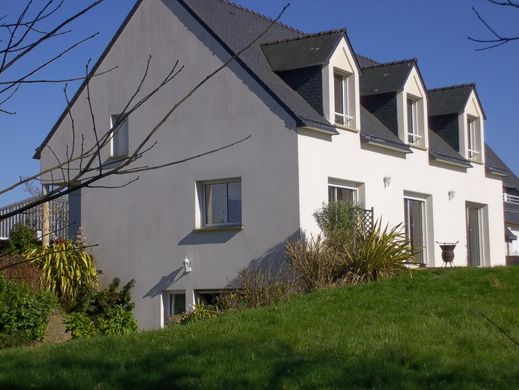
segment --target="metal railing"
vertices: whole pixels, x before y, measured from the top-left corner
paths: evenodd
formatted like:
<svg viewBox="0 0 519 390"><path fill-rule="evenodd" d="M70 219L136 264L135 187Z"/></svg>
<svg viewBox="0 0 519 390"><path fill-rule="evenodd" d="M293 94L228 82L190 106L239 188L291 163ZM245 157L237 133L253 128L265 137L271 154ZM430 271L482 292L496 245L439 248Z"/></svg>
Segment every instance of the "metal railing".
<svg viewBox="0 0 519 390"><path fill-rule="evenodd" d="M7 239L13 227L19 224L24 224L34 229L40 237L42 230L43 205L40 205L5 219L1 219L1 216L20 209L30 203L35 198L30 198L23 201L19 202L0 208L0 238ZM49 202L49 227L50 231L54 237L68 238L68 229L69 209L67 200L57 199Z"/></svg>
<svg viewBox="0 0 519 390"><path fill-rule="evenodd" d="M509 194L505 193L503 195L504 202L512 203L515 204L519 204L519 196Z"/></svg>

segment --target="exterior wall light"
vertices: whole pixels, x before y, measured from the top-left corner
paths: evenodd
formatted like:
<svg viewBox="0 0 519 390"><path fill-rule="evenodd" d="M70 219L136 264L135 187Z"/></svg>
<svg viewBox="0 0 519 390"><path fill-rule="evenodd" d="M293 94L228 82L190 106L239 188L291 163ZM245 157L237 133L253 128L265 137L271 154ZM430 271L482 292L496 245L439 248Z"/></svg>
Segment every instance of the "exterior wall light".
<svg viewBox="0 0 519 390"><path fill-rule="evenodd" d="M186 256L182 263L183 264L184 272L186 273L190 273L192 270L191 264L189 259Z"/></svg>
<svg viewBox="0 0 519 390"><path fill-rule="evenodd" d="M455 197L455 191L453 190L449 190L448 193L449 201L452 201Z"/></svg>
<svg viewBox="0 0 519 390"><path fill-rule="evenodd" d="M391 182L391 177L390 177L386 175L383 179L384 184L384 188L388 188L390 186Z"/></svg>

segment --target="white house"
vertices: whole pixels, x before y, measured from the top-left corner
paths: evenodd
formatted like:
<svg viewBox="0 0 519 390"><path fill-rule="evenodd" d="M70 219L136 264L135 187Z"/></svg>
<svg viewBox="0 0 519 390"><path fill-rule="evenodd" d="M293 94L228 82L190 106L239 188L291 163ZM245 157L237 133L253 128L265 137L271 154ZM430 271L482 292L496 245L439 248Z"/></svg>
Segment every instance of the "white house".
<svg viewBox="0 0 519 390"><path fill-rule="evenodd" d="M161 163L193 156L251 135L249 139L229 149L168 168L145 172L136 183L121 189L83 189L75 196L74 219L83 227L89 241L100 245L93 250L104 278L135 279L136 316L142 328L159 328L169 314L181 311L225 288L241 268L263 266L281 261L285 241L301 232L319 233L312 213L328 200L348 199L374 211L375 216L390 224L406 223L407 233L415 248L423 249L417 260L428 266L442 266L441 252L436 242L457 242L454 265L492 266L505 264L506 248L503 233L503 170L492 166L485 151L485 115L474 85L427 90L415 59L383 64L355 54L344 29L311 35L277 22L260 40L205 85L175 112L156 136L157 145L139 161L139 165ZM102 71L118 65L118 69L91 81L90 90L95 107L95 118L98 128L108 128L127 102L142 76L149 55L153 56L145 88L159 83L177 59L185 66L180 75L131 116L102 156L104 162L132 150L147 131L195 84L262 33L273 22L266 17L223 0L139 0L94 69ZM71 120L65 111L35 154L44 170L56 163L56 155L62 159L72 142ZM94 144L85 86L81 87L70 105L76 129L83 129L84 145ZM102 184L112 188L129 180L124 177L107 177ZM184 259L188 259L191 272L185 272ZM80 136L74 138L79 149Z"/></svg>

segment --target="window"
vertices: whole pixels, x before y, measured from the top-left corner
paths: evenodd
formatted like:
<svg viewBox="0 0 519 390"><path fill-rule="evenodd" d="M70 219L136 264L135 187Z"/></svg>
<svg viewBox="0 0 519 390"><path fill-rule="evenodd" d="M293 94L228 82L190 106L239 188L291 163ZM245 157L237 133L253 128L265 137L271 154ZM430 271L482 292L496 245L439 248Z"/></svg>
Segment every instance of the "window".
<svg viewBox="0 0 519 390"><path fill-rule="evenodd" d="M241 202L241 182L238 178L231 180L225 180L212 182L202 183L203 207L203 225L208 226L226 226L241 225L242 221Z"/></svg>
<svg viewBox="0 0 519 390"><path fill-rule="evenodd" d="M407 131L408 139L408 143L414 145L419 144L422 137L420 133L419 110L419 101L412 98L407 98L407 125L408 133Z"/></svg>
<svg viewBox="0 0 519 390"><path fill-rule="evenodd" d="M358 202L358 192L357 188L349 187L334 185L328 185L328 197L329 202L345 201L354 204Z"/></svg>
<svg viewBox="0 0 519 390"><path fill-rule="evenodd" d="M427 246L426 225L425 202L426 201L412 198L404 198L405 208L405 231L407 240L410 242L411 246L416 262L424 264L426 263L426 252Z"/></svg>
<svg viewBox="0 0 519 390"><path fill-rule="evenodd" d="M169 300L168 304L169 308L169 314L171 315L175 315L182 314L186 312L186 294L184 293L171 293L173 294L169 294Z"/></svg>
<svg viewBox="0 0 519 390"><path fill-rule="evenodd" d="M353 118L350 114L349 103L349 97L348 76L338 73L334 73L334 89L335 111L335 123L341 125L348 126Z"/></svg>
<svg viewBox="0 0 519 390"><path fill-rule="evenodd" d="M120 124L119 121L120 114L118 115L111 115L111 127L113 128L110 143L110 157L123 157L128 156L129 150L128 117ZM118 126L115 129L114 126Z"/></svg>
<svg viewBox="0 0 519 390"><path fill-rule="evenodd" d="M478 122L477 118L468 117L467 122L467 130L468 148L467 155L469 160L475 160L479 159L480 150L479 147L478 126Z"/></svg>

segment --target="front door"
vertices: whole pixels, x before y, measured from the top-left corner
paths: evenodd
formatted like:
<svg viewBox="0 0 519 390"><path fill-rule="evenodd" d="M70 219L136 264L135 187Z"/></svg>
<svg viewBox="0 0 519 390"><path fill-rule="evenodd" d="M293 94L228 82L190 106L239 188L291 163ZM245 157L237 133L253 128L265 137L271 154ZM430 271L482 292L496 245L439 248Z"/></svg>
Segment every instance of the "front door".
<svg viewBox="0 0 519 390"><path fill-rule="evenodd" d="M467 224L467 244L468 266L480 266L482 257L481 252L482 247L481 232L481 208L476 206L467 206L466 214Z"/></svg>

